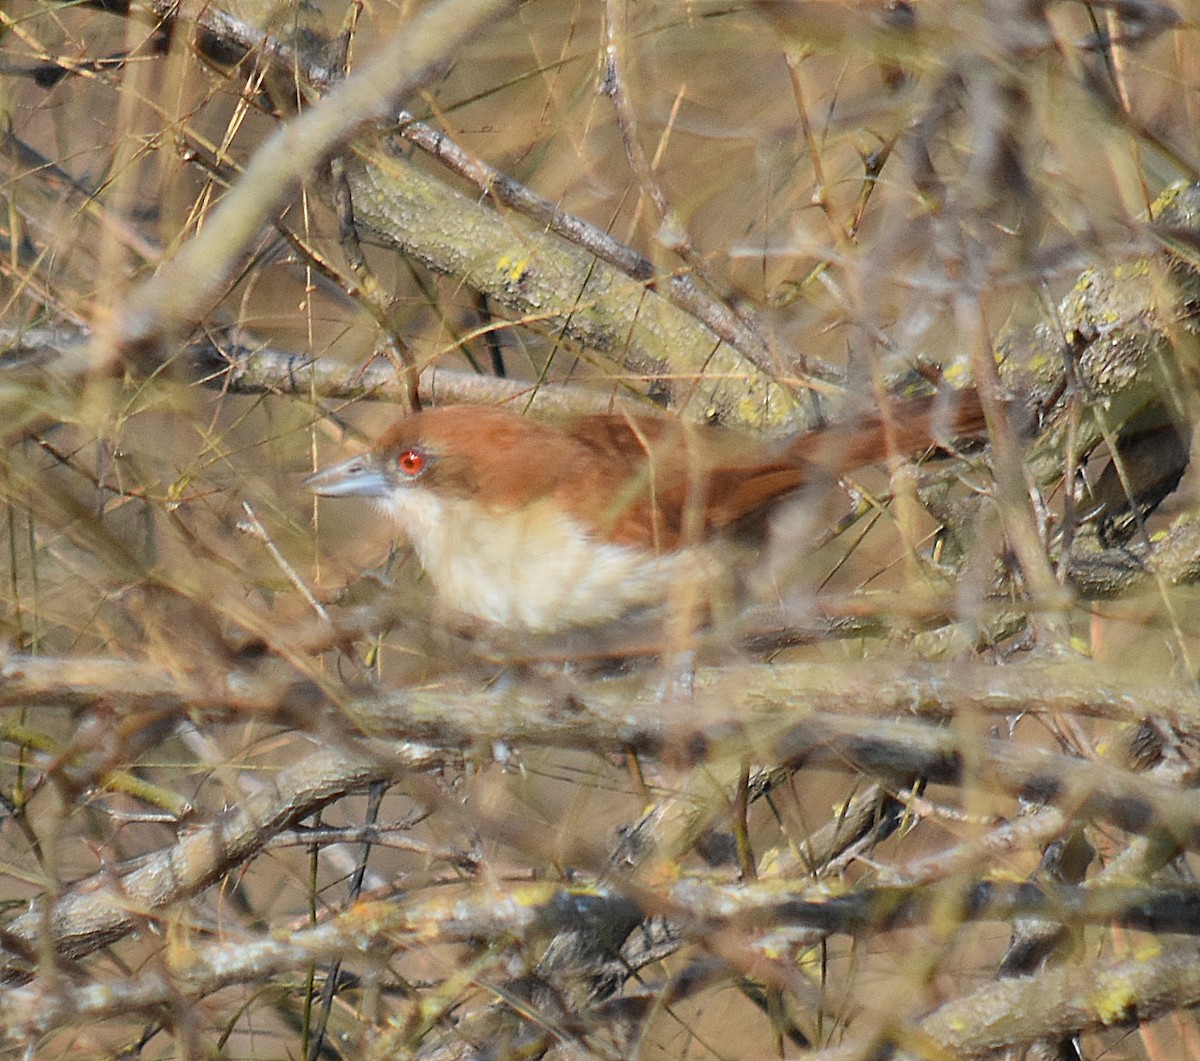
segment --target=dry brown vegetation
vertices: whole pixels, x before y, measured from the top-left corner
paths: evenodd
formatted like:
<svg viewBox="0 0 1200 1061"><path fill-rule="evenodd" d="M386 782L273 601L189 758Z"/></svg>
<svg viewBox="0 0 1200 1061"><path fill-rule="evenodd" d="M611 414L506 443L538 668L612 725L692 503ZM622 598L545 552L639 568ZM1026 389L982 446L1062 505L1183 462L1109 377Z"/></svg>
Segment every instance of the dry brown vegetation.
<svg viewBox="0 0 1200 1061"><path fill-rule="evenodd" d="M656 3L468 0L5 1L0 6L0 427L0 614L7 654L0 668L0 1050L23 1057L1178 1058L1200 1056L1200 888L1196 888L1200 530L1190 457L1200 295L1200 44L1191 0ZM777 432L840 418L921 387L972 380L984 393L990 441L919 465L887 460L808 510L771 620L704 646L689 692L674 666L503 668L440 619L414 558L365 504L313 505L299 481L419 402L512 402L538 416L566 409L653 406L682 417Z"/></svg>

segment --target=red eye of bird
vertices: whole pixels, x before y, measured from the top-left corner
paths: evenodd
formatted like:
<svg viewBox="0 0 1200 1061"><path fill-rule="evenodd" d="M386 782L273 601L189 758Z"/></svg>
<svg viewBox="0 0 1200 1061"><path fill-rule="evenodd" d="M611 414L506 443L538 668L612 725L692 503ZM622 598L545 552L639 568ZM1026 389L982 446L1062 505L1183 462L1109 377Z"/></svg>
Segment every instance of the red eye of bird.
<svg viewBox="0 0 1200 1061"><path fill-rule="evenodd" d="M397 466L404 475L414 478L422 472L426 465L426 456L419 450L410 448L400 452L396 459Z"/></svg>

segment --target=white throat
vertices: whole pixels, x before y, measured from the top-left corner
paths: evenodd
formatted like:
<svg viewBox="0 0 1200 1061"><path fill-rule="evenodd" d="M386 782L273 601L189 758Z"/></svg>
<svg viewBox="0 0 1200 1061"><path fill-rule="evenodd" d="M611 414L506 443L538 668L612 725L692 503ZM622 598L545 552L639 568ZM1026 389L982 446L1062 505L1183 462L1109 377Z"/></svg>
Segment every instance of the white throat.
<svg viewBox="0 0 1200 1061"><path fill-rule="evenodd" d="M577 626L598 625L666 601L680 579L709 581L714 573L711 562L696 551L653 554L635 547L597 541L582 525L563 515L551 497L514 510L487 509L474 499L446 498L416 487L380 500L381 507L405 531L442 604L459 613L510 628L522 628L532 633L553 633Z"/></svg>

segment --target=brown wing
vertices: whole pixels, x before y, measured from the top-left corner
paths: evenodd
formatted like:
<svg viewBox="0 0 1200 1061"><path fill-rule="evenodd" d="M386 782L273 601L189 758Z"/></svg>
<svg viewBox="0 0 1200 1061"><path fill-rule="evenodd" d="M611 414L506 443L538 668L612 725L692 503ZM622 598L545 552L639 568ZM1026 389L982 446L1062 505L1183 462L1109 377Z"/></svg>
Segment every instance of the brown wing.
<svg viewBox="0 0 1200 1061"><path fill-rule="evenodd" d="M601 456L601 464L635 469L617 494L600 532L617 541L665 550L716 532L749 529L775 505L805 485L821 479L835 479L852 470L885 460L892 454L909 455L950 440L978 434L985 426L982 408L974 390L897 403L886 418L877 415L772 442L724 431L688 426L666 419L601 416L584 418L576 423L576 434L591 453Z"/></svg>
<svg viewBox="0 0 1200 1061"><path fill-rule="evenodd" d="M597 534L618 543L663 551L677 547L681 543L689 484L704 467L694 459L692 441L698 429L664 418L598 414L579 418L571 422L571 434L581 449L580 473L561 494L568 507L585 516ZM612 498L606 506L596 506L599 497Z"/></svg>
<svg viewBox="0 0 1200 1061"><path fill-rule="evenodd" d="M708 491L708 526L716 531L736 526L761 514L762 510L803 486L821 478L836 479L850 471L887 460L890 455L911 455L934 446L980 433L987 426L978 394L972 390L896 403L887 418L875 415L859 421L850 421L790 438L769 455L712 471Z"/></svg>
<svg viewBox="0 0 1200 1061"><path fill-rule="evenodd" d="M572 485L569 495L577 511L595 512L596 496L613 498L595 527L596 533L616 542L664 551L703 539L715 531L722 531L804 484L811 476L810 463L790 439L782 444L715 428L685 424L664 418L599 415L581 418L573 423L573 434L588 451L590 464L627 469L626 478L604 495L596 494L605 484L585 479Z"/></svg>

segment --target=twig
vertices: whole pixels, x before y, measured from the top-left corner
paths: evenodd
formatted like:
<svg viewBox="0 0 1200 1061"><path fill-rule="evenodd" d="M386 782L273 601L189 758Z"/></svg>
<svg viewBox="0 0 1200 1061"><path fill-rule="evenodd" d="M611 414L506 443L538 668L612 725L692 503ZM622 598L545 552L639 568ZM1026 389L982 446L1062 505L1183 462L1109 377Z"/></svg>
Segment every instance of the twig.
<svg viewBox="0 0 1200 1061"><path fill-rule="evenodd" d="M288 580L320 618L325 621L329 620L328 612L315 597L275 544L255 514L249 502L243 500L242 507L248 519L237 523L238 530L261 542L266 548Z"/></svg>

